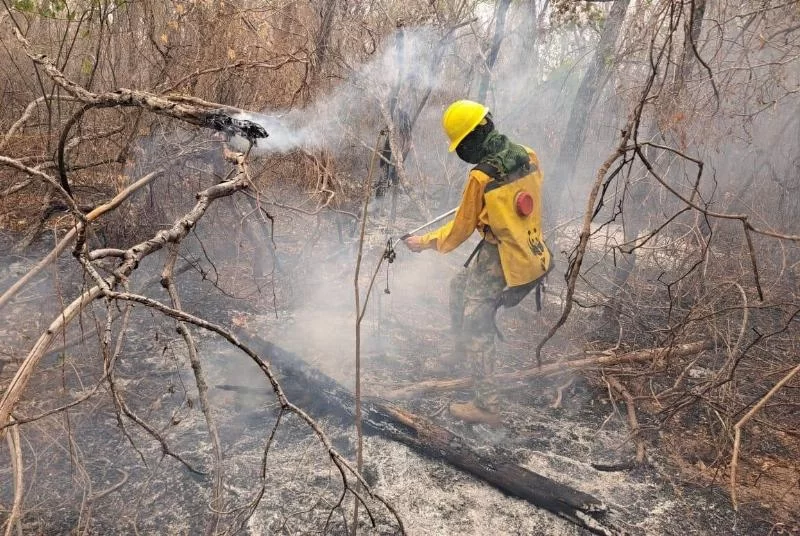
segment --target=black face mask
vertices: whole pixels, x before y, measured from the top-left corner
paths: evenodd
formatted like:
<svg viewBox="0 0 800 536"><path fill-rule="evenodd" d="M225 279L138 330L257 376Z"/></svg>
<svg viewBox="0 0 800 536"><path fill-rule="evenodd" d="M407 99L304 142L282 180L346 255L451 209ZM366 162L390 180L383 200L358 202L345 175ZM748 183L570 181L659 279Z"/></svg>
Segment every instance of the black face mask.
<svg viewBox="0 0 800 536"><path fill-rule="evenodd" d="M456 148L456 152L459 158L468 163L473 164L478 164L483 156L482 139L471 139L474 133L470 133Z"/></svg>
<svg viewBox="0 0 800 536"><path fill-rule="evenodd" d="M456 148L456 152L460 159L468 163L473 164L479 163L484 156L484 151L483 144L487 135L494 127L492 122L488 117L486 125L479 125L462 140Z"/></svg>

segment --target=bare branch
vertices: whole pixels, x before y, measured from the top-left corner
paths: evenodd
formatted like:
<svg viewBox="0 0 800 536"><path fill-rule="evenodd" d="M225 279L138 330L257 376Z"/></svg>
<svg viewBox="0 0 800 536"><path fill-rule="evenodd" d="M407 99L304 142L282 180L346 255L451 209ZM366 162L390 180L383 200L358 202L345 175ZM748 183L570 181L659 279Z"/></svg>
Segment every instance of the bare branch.
<svg viewBox="0 0 800 536"><path fill-rule="evenodd" d="M72 241L83 224L78 222L77 227L73 227L58 243L53 250L0 296L0 310L28 283L63 252ZM115 209L133 193L145 186L161 174L164 170L157 170L146 175L120 192L108 202L95 208L84 217L85 221L90 222Z"/></svg>
<svg viewBox="0 0 800 536"><path fill-rule="evenodd" d="M764 405L794 377L800 370L800 363L787 374L777 382L769 392L760 399L758 403L745 414L734 426L735 434L732 457L730 467L730 475L731 499L734 509L738 510L737 494L736 487L736 478L739 456L742 429L753 416L764 407Z"/></svg>
<svg viewBox="0 0 800 536"><path fill-rule="evenodd" d="M14 494L12 506L10 513L6 521L5 532L5 536L11 536L16 528L17 534L22 535L20 520L22 511L22 503L24 490L23 483L23 470L22 455L19 431L18 427L12 423L12 426L7 438L14 480Z"/></svg>

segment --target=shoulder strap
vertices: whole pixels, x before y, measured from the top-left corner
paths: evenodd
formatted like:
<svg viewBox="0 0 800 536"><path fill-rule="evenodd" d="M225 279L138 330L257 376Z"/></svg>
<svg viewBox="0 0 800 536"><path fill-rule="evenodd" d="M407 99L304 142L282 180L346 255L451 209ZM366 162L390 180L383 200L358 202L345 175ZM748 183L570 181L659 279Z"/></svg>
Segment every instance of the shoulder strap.
<svg viewBox="0 0 800 536"><path fill-rule="evenodd" d="M484 189L484 194L493 190L505 184L505 180L501 176L500 170L488 163L481 162L471 169L483 172L490 178Z"/></svg>
<svg viewBox="0 0 800 536"><path fill-rule="evenodd" d="M526 163L504 177L496 167L491 164L482 162L473 167L472 170L477 170L482 172L489 176L493 180L505 183L508 182L512 182L525 176L537 170L536 165L532 162Z"/></svg>
<svg viewBox="0 0 800 536"><path fill-rule="evenodd" d="M496 167L492 165L487 163L482 162L477 164L477 165L471 169L475 170L480 171L484 173L493 179L497 179L500 175L500 171Z"/></svg>

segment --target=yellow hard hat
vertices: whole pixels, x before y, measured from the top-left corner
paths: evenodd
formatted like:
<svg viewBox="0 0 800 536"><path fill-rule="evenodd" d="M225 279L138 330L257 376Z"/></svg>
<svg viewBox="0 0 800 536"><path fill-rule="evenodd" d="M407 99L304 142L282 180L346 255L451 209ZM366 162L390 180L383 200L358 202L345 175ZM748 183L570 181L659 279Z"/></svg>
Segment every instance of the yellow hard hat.
<svg viewBox="0 0 800 536"><path fill-rule="evenodd" d="M444 113L442 119L442 125L450 141L449 151L453 152L459 144L474 128L480 124L489 111L487 107L479 103L469 100L458 100L451 104Z"/></svg>

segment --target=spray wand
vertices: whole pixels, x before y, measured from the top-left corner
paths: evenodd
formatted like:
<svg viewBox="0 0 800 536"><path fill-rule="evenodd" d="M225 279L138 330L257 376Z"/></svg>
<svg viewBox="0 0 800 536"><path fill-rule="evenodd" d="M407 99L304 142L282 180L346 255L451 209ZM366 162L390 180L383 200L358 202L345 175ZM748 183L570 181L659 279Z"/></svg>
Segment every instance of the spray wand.
<svg viewBox="0 0 800 536"><path fill-rule="evenodd" d="M391 238L387 239L386 247L383 254L382 259L387 261L386 284L384 291L385 295L391 293L389 286L389 269L388 264L393 263L396 257L395 247L399 244L400 241L405 240L424 228L450 216L456 212L459 207L455 207L447 212L438 216L401 236L393 242Z"/></svg>
<svg viewBox="0 0 800 536"><path fill-rule="evenodd" d="M452 215L457 211L458 207L455 207L447 212L438 216L431 220L408 232L399 238L395 240L390 249L393 250L400 242L409 238L417 232L435 223Z"/></svg>

